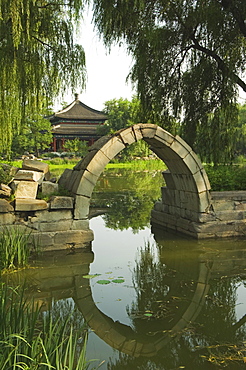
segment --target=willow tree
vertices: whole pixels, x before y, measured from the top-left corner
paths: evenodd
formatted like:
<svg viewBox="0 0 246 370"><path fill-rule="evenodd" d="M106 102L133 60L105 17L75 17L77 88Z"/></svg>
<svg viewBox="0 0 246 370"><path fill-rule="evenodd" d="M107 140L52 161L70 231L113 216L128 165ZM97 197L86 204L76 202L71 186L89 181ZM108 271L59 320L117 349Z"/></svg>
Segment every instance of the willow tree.
<svg viewBox="0 0 246 370"><path fill-rule="evenodd" d="M77 85L83 86L85 73L85 55L82 47L74 43L74 28L78 22L83 9L82 0L1 0L0 5L0 64L1 68L0 79L0 153L9 153L14 132L18 132L25 117L33 112L38 112L46 103L60 92L64 91L68 86L73 87Z"/></svg>
<svg viewBox="0 0 246 370"><path fill-rule="evenodd" d="M236 101L239 88L246 92L246 85L244 80L246 56L246 0L241 0L100 0L94 0L94 19L99 31L103 36L106 44L110 46L114 42L125 42L135 62L130 76L136 85L142 103L149 117L157 121L169 130L170 117L182 120L181 134L203 157L216 162L231 158L236 138L234 127L237 117Z"/></svg>

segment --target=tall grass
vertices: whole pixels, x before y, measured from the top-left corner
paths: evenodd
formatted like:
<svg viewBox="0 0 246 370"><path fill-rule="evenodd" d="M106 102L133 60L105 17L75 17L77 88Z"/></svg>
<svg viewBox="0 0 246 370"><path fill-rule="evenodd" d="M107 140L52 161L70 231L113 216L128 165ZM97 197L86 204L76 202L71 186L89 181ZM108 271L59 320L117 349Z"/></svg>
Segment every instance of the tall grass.
<svg viewBox="0 0 246 370"><path fill-rule="evenodd" d="M13 269L19 267L24 267L28 264L28 260L30 255L30 249L28 245L30 238L31 233L26 233L18 227L13 227L9 228L5 228L4 231L0 232L0 269Z"/></svg>
<svg viewBox="0 0 246 370"><path fill-rule="evenodd" d="M39 307L25 298L25 292L23 288L13 289L1 283L0 290L0 330L1 334L0 349L0 370L12 370L46 370L50 369L63 370L83 370L88 368L88 363L85 356L86 348L86 332L81 328L76 330L70 323L70 318L68 315L61 320L53 316L51 312L42 313Z"/></svg>

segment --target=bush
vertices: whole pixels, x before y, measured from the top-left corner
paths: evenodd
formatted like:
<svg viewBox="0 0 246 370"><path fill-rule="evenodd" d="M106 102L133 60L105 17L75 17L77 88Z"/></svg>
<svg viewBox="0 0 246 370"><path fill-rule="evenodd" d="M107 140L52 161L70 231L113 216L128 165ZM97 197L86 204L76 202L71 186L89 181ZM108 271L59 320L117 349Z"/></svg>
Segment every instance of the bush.
<svg viewBox="0 0 246 370"><path fill-rule="evenodd" d="M246 190L246 167L241 167L236 165L232 165L218 166L215 167L211 165L206 165L205 167L210 183L212 191L231 191Z"/></svg>
<svg viewBox="0 0 246 370"><path fill-rule="evenodd" d="M7 184L10 182L13 176L10 174L11 166L4 164L0 164L0 183Z"/></svg>

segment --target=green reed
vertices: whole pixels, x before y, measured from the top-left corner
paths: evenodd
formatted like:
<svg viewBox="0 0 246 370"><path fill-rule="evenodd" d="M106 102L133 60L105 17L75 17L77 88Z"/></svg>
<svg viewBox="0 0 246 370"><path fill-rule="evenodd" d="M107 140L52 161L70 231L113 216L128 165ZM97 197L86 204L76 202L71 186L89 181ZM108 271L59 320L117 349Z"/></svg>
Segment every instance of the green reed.
<svg viewBox="0 0 246 370"><path fill-rule="evenodd" d="M82 370L87 369L89 364L86 360L86 332L82 323L80 328L74 328L71 324L71 315L63 316L61 320L52 315L52 311L48 312L42 313L39 307L26 298L25 290L22 288L13 289L1 283L0 290L0 331L1 335L0 346L0 370L6 370L10 369L17 370L45 370L49 369L64 370Z"/></svg>
<svg viewBox="0 0 246 370"><path fill-rule="evenodd" d="M0 269L13 269L19 267L24 267L27 265L30 254L30 246L27 245L30 241L30 237L31 233L26 233L21 229L17 227L13 227L9 228L5 228L0 234Z"/></svg>

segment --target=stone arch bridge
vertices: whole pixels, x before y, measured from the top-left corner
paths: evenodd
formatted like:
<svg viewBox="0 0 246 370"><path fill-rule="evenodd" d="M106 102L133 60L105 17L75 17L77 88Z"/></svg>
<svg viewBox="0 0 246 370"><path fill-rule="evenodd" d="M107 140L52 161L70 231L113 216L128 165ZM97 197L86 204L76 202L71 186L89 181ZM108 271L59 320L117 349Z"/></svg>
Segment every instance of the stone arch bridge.
<svg viewBox="0 0 246 370"><path fill-rule="evenodd" d="M156 203L151 216L151 223L198 238L225 236L245 235L245 216L239 216L240 220L234 220L236 214L235 209L223 220L220 209L217 205L221 203L218 194L214 194L212 200L210 189L210 184L206 173L198 157L187 143L178 136L174 136L157 125L151 124L136 124L132 126L119 131L112 135L105 136L100 139L91 147L89 153L72 170L66 169L59 180L59 184L71 192L75 199L74 220L87 220L89 213L90 199L95 185L100 175L109 161L125 148L138 140L143 140L149 144L152 151L167 165L168 169L163 174L166 185L162 187L162 199ZM218 214L215 213L215 204L218 209ZM233 217L233 228L230 222ZM233 203L232 198L228 203Z"/></svg>

